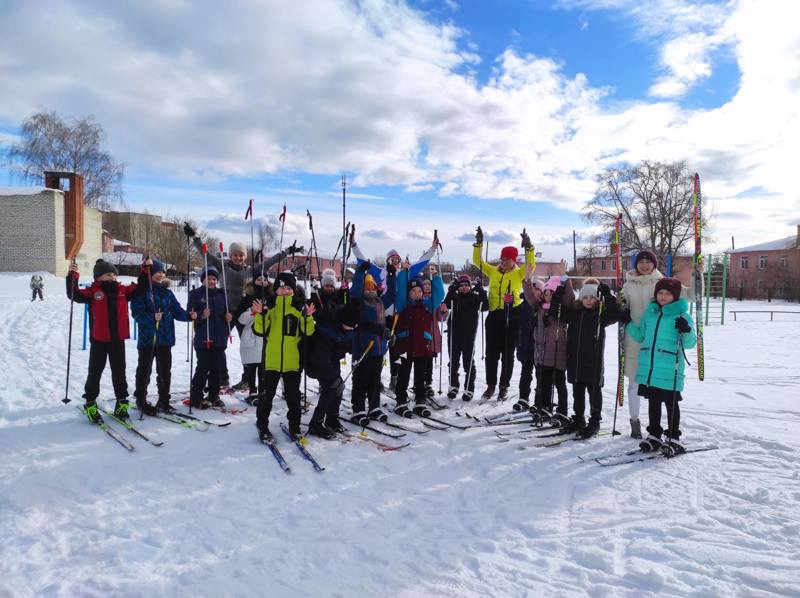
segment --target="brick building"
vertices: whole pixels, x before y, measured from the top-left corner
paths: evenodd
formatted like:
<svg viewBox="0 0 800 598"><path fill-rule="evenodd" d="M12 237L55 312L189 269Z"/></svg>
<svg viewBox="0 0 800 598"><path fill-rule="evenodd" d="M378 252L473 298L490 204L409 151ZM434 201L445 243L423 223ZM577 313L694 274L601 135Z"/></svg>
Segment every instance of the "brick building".
<svg viewBox="0 0 800 598"><path fill-rule="evenodd" d="M773 298L800 301L800 225L797 225L797 231L795 235L776 240L737 249L725 251L729 256L728 293L730 297L761 299Z"/></svg>
<svg viewBox="0 0 800 598"><path fill-rule="evenodd" d="M577 267L576 276L590 276L615 279L617 275L616 268L616 254L602 256L577 258ZM684 287L692 287L693 256L688 255L676 255L671 259L671 275L679 279ZM623 274L633 268L633 256L621 256ZM659 263L659 270L666 275L667 269L665 264Z"/></svg>
<svg viewBox="0 0 800 598"><path fill-rule="evenodd" d="M0 271L16 271L20 272L43 271L59 276L65 276L69 265L69 256L73 253L82 273L90 270L102 252L102 215L100 211L84 206L82 177L71 173L45 172L45 187L0 188Z"/></svg>

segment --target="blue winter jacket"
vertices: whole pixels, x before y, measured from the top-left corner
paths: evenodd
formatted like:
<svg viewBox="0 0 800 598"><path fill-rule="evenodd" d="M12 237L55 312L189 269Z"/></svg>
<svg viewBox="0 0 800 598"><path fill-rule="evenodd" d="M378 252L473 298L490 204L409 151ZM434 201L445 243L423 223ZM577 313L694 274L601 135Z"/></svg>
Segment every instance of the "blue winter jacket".
<svg viewBox="0 0 800 598"><path fill-rule="evenodd" d="M189 320L189 315L180 305L172 291L163 284L152 282L152 289L147 288L144 294L137 295L130 303L131 313L138 326L138 338L137 347L140 349L152 347L154 343L154 333L156 336L156 344L160 346L175 346L175 320L185 322ZM156 330L155 312L162 312L162 317Z"/></svg>
<svg viewBox="0 0 800 598"><path fill-rule="evenodd" d="M188 312L193 310L197 312L194 330L194 345L196 349L204 349L208 347L206 343L209 338L207 334L207 327L209 332L212 345L218 348L227 348L230 325L225 321L226 307L225 291L220 288L208 289L209 299L210 317L208 321L208 327L205 319L201 313L206 306L206 286L201 286L189 291L187 307Z"/></svg>
<svg viewBox="0 0 800 598"><path fill-rule="evenodd" d="M682 391L684 386L685 357L678 344L679 334L682 338L683 349L690 349L696 345L695 325L688 311L688 302L684 297L662 307L654 300L648 305L638 325L631 321L627 326L627 333L637 342L642 344L639 350L636 383L663 389L672 390ZM687 320L691 328L690 332L681 334L675 327L675 321L681 315ZM677 381L675 377L676 362L678 368Z"/></svg>
<svg viewBox="0 0 800 598"><path fill-rule="evenodd" d="M384 313L380 313L377 307L363 300L363 288L365 273L357 270L353 278L353 284L350 291L351 298L359 300L359 318L358 325L353 333L352 352L356 359L362 356L370 341L375 341L369 353L372 356L380 356L384 354L387 347L382 333L385 329L386 319ZM397 286L395 274L387 274L386 285L386 291L379 297L384 310L394 304Z"/></svg>

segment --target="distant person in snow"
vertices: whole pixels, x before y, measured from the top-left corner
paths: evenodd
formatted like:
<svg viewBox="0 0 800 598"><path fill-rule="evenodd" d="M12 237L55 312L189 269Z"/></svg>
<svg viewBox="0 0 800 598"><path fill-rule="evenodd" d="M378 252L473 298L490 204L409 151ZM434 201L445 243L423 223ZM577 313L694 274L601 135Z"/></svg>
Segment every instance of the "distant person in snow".
<svg viewBox="0 0 800 598"><path fill-rule="evenodd" d="M32 295L31 299L32 303L38 297L43 302L43 288L44 284L42 276L38 274L34 274L31 278L30 283L30 287L32 291Z"/></svg>

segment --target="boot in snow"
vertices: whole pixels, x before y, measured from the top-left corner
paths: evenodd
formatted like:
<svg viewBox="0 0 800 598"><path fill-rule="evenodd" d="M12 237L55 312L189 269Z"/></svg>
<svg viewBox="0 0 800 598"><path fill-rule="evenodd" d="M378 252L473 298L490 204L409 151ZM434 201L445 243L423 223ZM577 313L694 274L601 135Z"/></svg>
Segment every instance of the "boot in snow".
<svg viewBox="0 0 800 598"><path fill-rule="evenodd" d="M637 418L630 418L631 432L631 438L637 439L641 439L642 437L640 420Z"/></svg>
<svg viewBox="0 0 800 598"><path fill-rule="evenodd" d="M312 420L309 424L308 430L308 434L327 440L333 440L336 436L335 432L324 426L320 421Z"/></svg>
<svg viewBox="0 0 800 598"><path fill-rule="evenodd" d="M370 420L377 421L383 423L388 421L388 415L382 411L380 407L373 409L369 412L368 417Z"/></svg>
<svg viewBox="0 0 800 598"><path fill-rule="evenodd" d="M503 401L507 399L508 397L508 391L509 387L507 386L502 386L502 384L499 388L498 399L498 401Z"/></svg>
<svg viewBox="0 0 800 598"><path fill-rule="evenodd" d="M463 402L468 402L472 400L474 395L473 391L468 390L463 393L461 398Z"/></svg>
<svg viewBox="0 0 800 598"><path fill-rule="evenodd" d="M482 395L481 400L485 401L489 400L494 394L496 389L496 385L488 385L486 389Z"/></svg>
<svg viewBox="0 0 800 598"><path fill-rule="evenodd" d="M639 443L639 446L642 452L649 452L661 450L664 445L660 438L650 434L646 439Z"/></svg>
<svg viewBox="0 0 800 598"><path fill-rule="evenodd" d="M459 389L459 388L455 386L451 386L448 391L447 393L447 397L449 400L453 400L457 397Z"/></svg>
<svg viewBox="0 0 800 598"><path fill-rule="evenodd" d="M369 424L369 419L365 411L358 411L360 412L353 413L349 420L353 424L363 427Z"/></svg>
<svg viewBox="0 0 800 598"><path fill-rule="evenodd" d="M527 400L520 398L512 407L512 411L516 412L529 411L529 405Z"/></svg>
<svg viewBox="0 0 800 598"><path fill-rule="evenodd" d="M413 414L422 417L427 417L431 416L431 412L429 408L423 403L417 403L413 409Z"/></svg>
<svg viewBox="0 0 800 598"><path fill-rule="evenodd" d="M156 410L169 413L175 411L175 410L171 405L169 401L170 396L166 395L164 396L160 396L155 406Z"/></svg>
<svg viewBox="0 0 800 598"><path fill-rule="evenodd" d="M394 412L396 414L406 418L412 418L413 414L406 402L400 402L402 403L397 403Z"/></svg>
<svg viewBox="0 0 800 598"><path fill-rule="evenodd" d="M155 416L157 412L157 408L146 400L147 399L140 398L136 398L136 406L139 411L148 416Z"/></svg>
<svg viewBox="0 0 800 598"><path fill-rule="evenodd" d="M98 424L102 424L103 420L98 409L95 401L87 401L84 406L83 410L88 419L91 423Z"/></svg>
<svg viewBox="0 0 800 598"><path fill-rule="evenodd" d="M129 420L130 418L128 411L129 407L129 403L127 399L117 399L114 411L114 416L121 420Z"/></svg>
<svg viewBox="0 0 800 598"><path fill-rule="evenodd" d="M585 428L580 432L580 437L586 439L590 438L594 436L599 432L600 424L599 419L591 416Z"/></svg>
<svg viewBox="0 0 800 598"><path fill-rule="evenodd" d="M264 428L259 428L259 439L262 443L267 444L272 443L274 439L271 433L267 427L262 427Z"/></svg>

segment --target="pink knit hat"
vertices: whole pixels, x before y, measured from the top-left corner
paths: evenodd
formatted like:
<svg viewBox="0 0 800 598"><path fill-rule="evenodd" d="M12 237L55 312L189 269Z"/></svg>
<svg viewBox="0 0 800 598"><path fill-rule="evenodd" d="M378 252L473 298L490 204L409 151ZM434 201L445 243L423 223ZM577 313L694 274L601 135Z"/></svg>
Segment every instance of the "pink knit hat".
<svg viewBox="0 0 800 598"><path fill-rule="evenodd" d="M544 286L544 291L549 290L553 293L557 289L560 283L560 276L551 276L547 281Z"/></svg>

